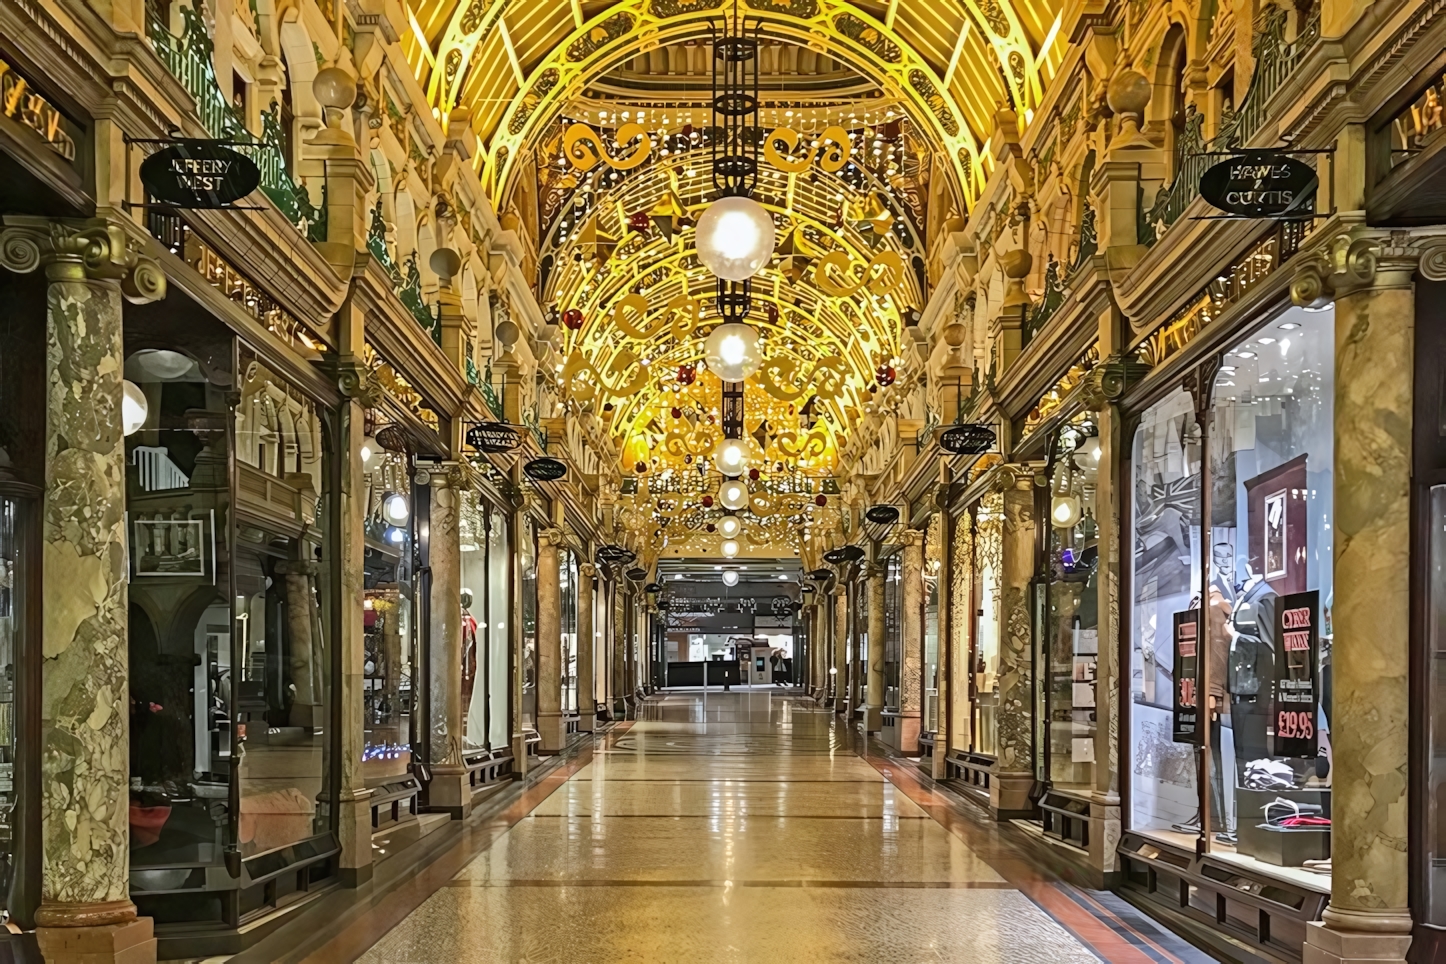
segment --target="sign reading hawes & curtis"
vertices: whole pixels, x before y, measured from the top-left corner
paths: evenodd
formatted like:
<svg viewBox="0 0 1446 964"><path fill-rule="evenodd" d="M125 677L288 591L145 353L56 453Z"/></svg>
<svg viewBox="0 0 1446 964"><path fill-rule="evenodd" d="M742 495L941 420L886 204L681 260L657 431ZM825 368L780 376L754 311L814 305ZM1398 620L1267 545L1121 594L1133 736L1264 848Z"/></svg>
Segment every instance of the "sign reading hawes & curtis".
<svg viewBox="0 0 1446 964"><path fill-rule="evenodd" d="M1212 166L1201 175L1199 186L1201 196L1218 209L1240 217L1263 218L1297 216L1311 213L1318 180L1315 170L1300 160L1283 153L1250 151L1230 157Z"/></svg>
<svg viewBox="0 0 1446 964"><path fill-rule="evenodd" d="M74 161L76 156L76 143L73 131L74 127L64 115L41 95L4 60L0 60L0 114L22 125L40 136L52 150L68 161Z"/></svg>

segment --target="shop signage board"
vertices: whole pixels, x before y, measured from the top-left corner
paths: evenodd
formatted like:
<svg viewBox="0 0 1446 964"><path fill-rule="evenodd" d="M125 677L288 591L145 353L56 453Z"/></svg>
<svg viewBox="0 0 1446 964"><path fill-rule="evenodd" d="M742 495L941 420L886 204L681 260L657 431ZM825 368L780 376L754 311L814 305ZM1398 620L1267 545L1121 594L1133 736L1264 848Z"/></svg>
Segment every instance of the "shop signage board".
<svg viewBox="0 0 1446 964"><path fill-rule="evenodd" d="M193 209L212 209L226 207L244 198L256 190L260 182L260 171L254 161L221 142L186 139L162 147L143 161L140 168L141 181L155 199L178 208Z"/></svg>
<svg viewBox="0 0 1446 964"><path fill-rule="evenodd" d="M996 443L996 435L993 429L983 424L967 423L953 426L942 431L939 437L939 444L944 451L954 454L964 454L975 455L987 453Z"/></svg>
<svg viewBox="0 0 1446 964"><path fill-rule="evenodd" d="M1174 742L1198 745L1201 741L1199 702L1199 671L1200 663L1198 649L1199 640L1200 610L1194 609L1173 614L1174 685L1172 738Z"/></svg>
<svg viewBox="0 0 1446 964"><path fill-rule="evenodd" d="M1280 218L1310 213L1319 179L1311 166L1287 154L1264 151L1251 151L1229 157L1207 169L1201 176L1199 184L1200 194L1208 203L1229 214L1245 218Z"/></svg>
<svg viewBox="0 0 1446 964"><path fill-rule="evenodd" d="M52 151L71 162L75 160L77 151L76 144L81 130L44 97L4 60L0 58L0 115L14 121L40 137Z"/></svg>
<svg viewBox="0 0 1446 964"><path fill-rule="evenodd" d="M848 545L828 551L824 555L824 561L833 565L837 565L856 562L864 557L865 553L861 547L853 545Z"/></svg>
<svg viewBox="0 0 1446 964"><path fill-rule="evenodd" d="M475 450L486 453L504 453L510 451L521 443L521 435L517 428L508 424L499 422L478 422L471 425L467 430L465 436L466 443Z"/></svg>
<svg viewBox="0 0 1446 964"><path fill-rule="evenodd" d="M529 478L538 481L555 481L564 477L567 472L567 465L559 460L547 457L543 457L530 460L524 464L523 471Z"/></svg>
<svg viewBox="0 0 1446 964"><path fill-rule="evenodd" d="M875 505L866 511L865 516L868 521L880 525L892 525L900 519L900 511L897 506L887 505Z"/></svg>
<svg viewBox="0 0 1446 964"><path fill-rule="evenodd" d="M1275 618L1276 660L1276 675L1272 713L1275 728L1273 756L1286 758L1313 759L1318 755L1317 725L1319 698L1317 667L1319 648L1319 591L1312 591L1279 596Z"/></svg>

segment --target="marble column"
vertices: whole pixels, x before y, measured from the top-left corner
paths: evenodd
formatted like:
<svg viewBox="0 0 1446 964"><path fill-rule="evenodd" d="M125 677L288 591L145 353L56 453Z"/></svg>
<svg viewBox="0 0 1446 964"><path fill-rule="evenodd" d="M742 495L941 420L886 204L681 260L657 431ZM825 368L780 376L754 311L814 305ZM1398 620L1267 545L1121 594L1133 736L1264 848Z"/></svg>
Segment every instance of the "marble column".
<svg viewBox="0 0 1446 964"><path fill-rule="evenodd" d="M829 696L836 711L842 712L847 704L847 696L845 689L847 683L848 647L848 602L847 583L839 579L830 592L832 648L829 678Z"/></svg>
<svg viewBox="0 0 1446 964"><path fill-rule="evenodd" d="M868 595L867 684L864 727L866 732L880 732L882 725L882 713L884 697L884 644L886 632L885 611L885 590L886 568L875 563L870 563L866 573L866 590Z"/></svg>
<svg viewBox="0 0 1446 964"><path fill-rule="evenodd" d="M594 580L597 568L591 563L582 563L578 566L577 623L577 693L579 717L578 731L585 733L593 733L596 726L596 696L594 682L595 635L594 620Z"/></svg>
<svg viewBox="0 0 1446 964"><path fill-rule="evenodd" d="M949 514L946 494L941 494L937 503L939 510L937 532L939 569L937 575L937 675L934 746L931 762L931 776L938 781L947 777L946 761L955 723L951 709L955 687L952 674L959 671L950 650L953 629L954 613L951 607L951 568L954 521ZM947 488L941 488L941 493L947 493Z"/></svg>
<svg viewBox="0 0 1446 964"><path fill-rule="evenodd" d="M967 751L973 744L970 692L973 669L970 660L970 641L977 625L974 597L976 531L972 515L967 513L947 523L945 574L941 579L941 586L948 584L948 639L949 653L948 691L950 696L942 705L948 708L948 747L953 750ZM941 614L946 609L941 595Z"/></svg>
<svg viewBox="0 0 1446 964"><path fill-rule="evenodd" d="M612 579L611 598L612 604L609 611L611 627L611 644L610 656L611 670L613 719L620 721L627 718L628 694L626 668L626 623L627 603L623 582L618 574Z"/></svg>
<svg viewBox="0 0 1446 964"><path fill-rule="evenodd" d="M45 592L41 714L41 798L42 866L41 903L35 917L40 950L48 960L154 962L157 948L150 918L139 918L129 895L128 763L129 759L127 584L124 520L126 487L125 448L121 413L123 393L122 301L146 302L165 297L165 278L155 263L142 260L119 226L100 222L65 223L7 217L0 238L0 266L24 274L43 266L47 280L46 440L41 573Z"/></svg>
<svg viewBox="0 0 1446 964"><path fill-rule="evenodd" d="M900 672L899 717L896 724L899 750L907 756L918 755L924 683L923 638L923 576L924 532L914 529L903 530L899 538L903 545L901 553L901 583L902 607L900 626L902 658Z"/></svg>
<svg viewBox="0 0 1446 964"><path fill-rule="evenodd" d="M1004 466L997 478L1003 497L1002 562L1000 584L1000 615L999 702L996 719L998 753L990 781L990 810L1000 820L1029 814L1033 808L1028 796L1034 780L1032 748L1032 712L1033 690L1031 663L1031 618L1030 582L1034 571L1036 528L1033 473L1026 467Z"/></svg>
<svg viewBox="0 0 1446 964"><path fill-rule="evenodd" d="M537 697L538 730L541 738L540 752L549 756L565 749L567 741L566 724L561 701L561 669L562 653L558 547L564 543L564 532L555 528L543 529L538 538L537 613Z"/></svg>
<svg viewBox="0 0 1446 964"><path fill-rule="evenodd" d="M283 578L286 602L286 616L291 644L288 661L291 679L295 689L295 698L289 712L290 725L307 728L325 728L324 698L318 685L325 677L326 667L316 665L313 628L317 625L314 585L319 572L317 562L292 559L277 565L277 571Z"/></svg>
<svg viewBox="0 0 1446 964"><path fill-rule="evenodd" d="M1409 572L1414 340L1413 259L1381 242L1343 233L1328 247L1326 291L1312 291L1309 260L1291 288L1297 303L1319 303L1333 291L1335 304L1333 596L1333 641L1331 897L1322 922L1308 925L1304 964L1404 960L1411 941L1408 844L1410 593Z"/></svg>
<svg viewBox="0 0 1446 964"><path fill-rule="evenodd" d="M463 745L462 669L460 501L465 491L459 466L444 464L437 467L418 470L415 479L417 487L430 486L428 561L431 575L429 599L429 675L430 699L427 734L433 780L428 784L427 809L446 813L459 820L471 810L471 788L462 753Z"/></svg>

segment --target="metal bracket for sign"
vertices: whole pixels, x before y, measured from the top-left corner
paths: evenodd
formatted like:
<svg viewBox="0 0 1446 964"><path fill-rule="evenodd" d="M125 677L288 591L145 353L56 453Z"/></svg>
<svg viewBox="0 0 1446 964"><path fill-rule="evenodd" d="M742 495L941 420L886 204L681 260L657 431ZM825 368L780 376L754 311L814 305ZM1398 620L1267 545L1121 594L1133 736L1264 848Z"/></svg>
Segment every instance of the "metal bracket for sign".
<svg viewBox="0 0 1446 964"><path fill-rule="evenodd" d="M1333 147L1306 149L1267 148L1244 148L1237 150L1194 152L1186 157L1240 157L1253 154L1304 155L1323 155L1327 156L1328 176L1328 210L1277 216L1269 218L1252 218L1240 215L1226 214L1192 216L1189 220L1199 221L1230 220L1305 221L1333 216L1336 212L1334 201L1334 155L1337 148Z"/></svg>

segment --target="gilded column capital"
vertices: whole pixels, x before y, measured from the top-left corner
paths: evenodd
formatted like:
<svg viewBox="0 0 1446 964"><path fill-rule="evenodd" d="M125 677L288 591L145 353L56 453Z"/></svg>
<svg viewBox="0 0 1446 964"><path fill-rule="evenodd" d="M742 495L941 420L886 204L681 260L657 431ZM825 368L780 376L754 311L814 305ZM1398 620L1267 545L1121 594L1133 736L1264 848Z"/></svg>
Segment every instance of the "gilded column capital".
<svg viewBox="0 0 1446 964"><path fill-rule="evenodd" d="M117 281L123 296L132 303L144 304L165 298L167 283L164 273L157 261L143 256L141 242L130 236L121 224L106 220L55 220L32 217L6 216L0 235L0 265L15 273L29 273L42 266L49 281Z"/></svg>
<svg viewBox="0 0 1446 964"><path fill-rule="evenodd" d="M1111 405L1118 403L1130 387L1140 380L1150 370L1148 366L1128 356L1116 353L1108 356L1084 375L1080 386L1081 398L1088 411L1099 412Z"/></svg>
<svg viewBox="0 0 1446 964"><path fill-rule="evenodd" d="M988 487L990 492L1001 493L1016 489L1029 489L1035 485L1035 470L1027 465L1016 463L1001 463L992 469Z"/></svg>
<svg viewBox="0 0 1446 964"><path fill-rule="evenodd" d="M580 579L586 579L590 580L596 577L597 573L597 567L591 563L585 562L579 564L578 569Z"/></svg>
<svg viewBox="0 0 1446 964"><path fill-rule="evenodd" d="M895 540L902 546L912 547L923 546L925 535L922 530L910 528L906 528L896 534Z"/></svg>
<svg viewBox="0 0 1446 964"><path fill-rule="evenodd" d="M1419 266L1427 279L1446 278L1446 238L1413 238L1408 231L1379 231L1356 225L1339 228L1298 256L1290 287L1292 302L1303 307L1323 307L1341 296L1362 288L1384 288L1408 285Z"/></svg>
<svg viewBox="0 0 1446 964"><path fill-rule="evenodd" d="M326 367L342 395L357 402L364 408L374 408L380 405L384 396L384 390L379 380L360 356L347 354L337 356L329 361Z"/></svg>
<svg viewBox="0 0 1446 964"><path fill-rule="evenodd" d="M554 548L561 548L567 544L567 534L564 529L556 527L543 528L539 533L539 542Z"/></svg>

